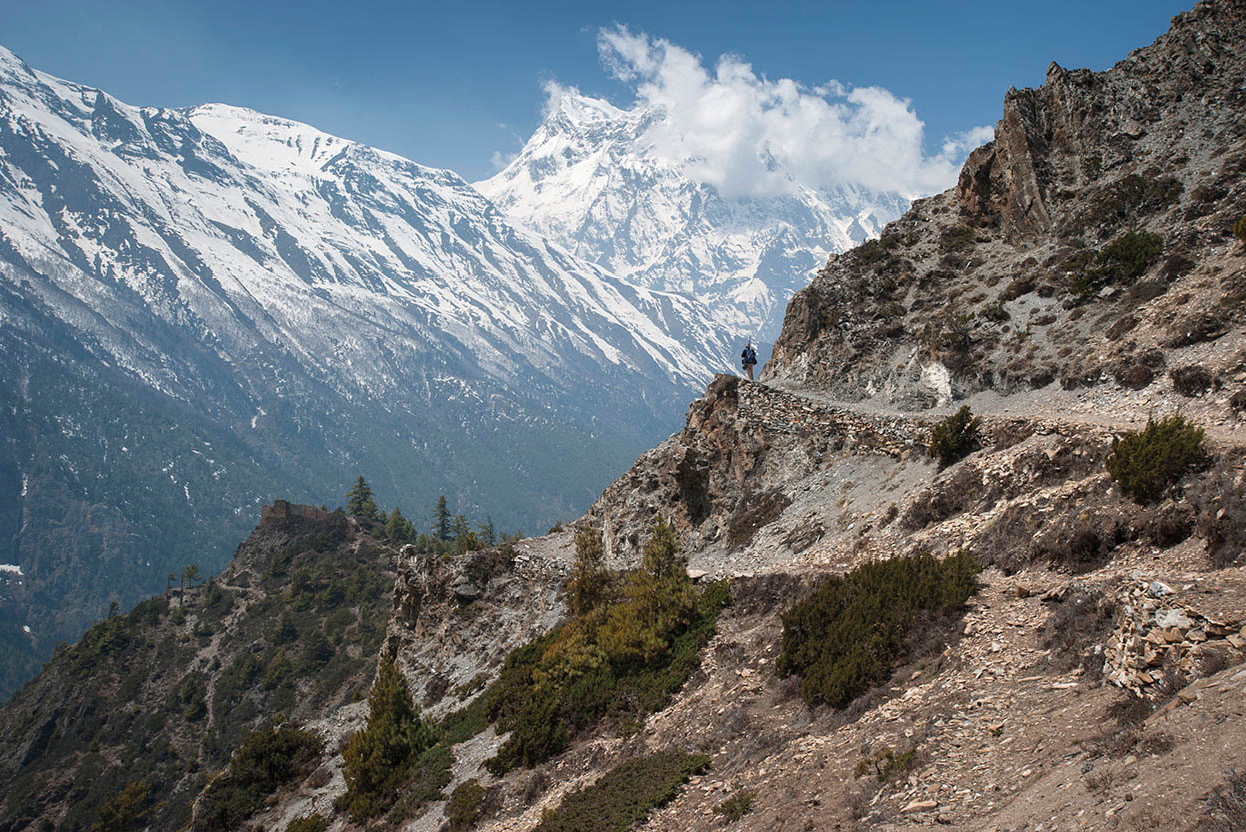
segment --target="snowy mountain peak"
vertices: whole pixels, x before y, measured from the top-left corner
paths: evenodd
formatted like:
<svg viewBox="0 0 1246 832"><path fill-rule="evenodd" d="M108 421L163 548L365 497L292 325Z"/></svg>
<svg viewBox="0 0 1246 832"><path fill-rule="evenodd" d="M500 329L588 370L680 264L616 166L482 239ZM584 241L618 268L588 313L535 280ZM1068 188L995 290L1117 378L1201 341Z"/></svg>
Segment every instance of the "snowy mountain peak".
<svg viewBox="0 0 1246 832"><path fill-rule="evenodd" d="M546 125L557 125L563 127L577 127L605 123L612 123L626 118L628 113L605 100L584 95L573 89L566 89L557 91L556 97L545 120Z"/></svg>
<svg viewBox="0 0 1246 832"><path fill-rule="evenodd" d="M728 199L697 175L697 159L679 160L655 152L654 134L672 130L662 111L639 105L627 110L571 90L558 90L544 121L506 169L475 185L511 218L640 286L691 294L715 310L715 316L730 333L768 338L777 334L788 298L808 281L830 253L845 250L876 234L908 207L908 201L896 193L872 193L852 186L816 191L793 183L789 192L773 196ZM773 155L766 157L769 166L785 177Z"/></svg>
<svg viewBox="0 0 1246 832"><path fill-rule="evenodd" d="M264 170L298 169L306 173L315 173L353 143L298 122L257 112L249 109L223 104L207 104L190 109L187 116L201 130L222 142L234 156L252 166Z"/></svg>

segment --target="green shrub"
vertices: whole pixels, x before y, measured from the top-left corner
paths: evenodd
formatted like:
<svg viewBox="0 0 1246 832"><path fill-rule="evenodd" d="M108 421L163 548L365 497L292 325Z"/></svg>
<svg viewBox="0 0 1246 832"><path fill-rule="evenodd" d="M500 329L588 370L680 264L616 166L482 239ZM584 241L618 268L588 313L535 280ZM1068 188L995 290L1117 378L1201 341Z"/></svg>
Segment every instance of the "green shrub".
<svg viewBox="0 0 1246 832"><path fill-rule="evenodd" d="M1143 231L1130 231L1116 238L1088 262L1073 264L1075 273L1069 285L1069 291L1079 300L1088 300L1105 286L1113 284L1129 284L1144 274L1163 252L1163 236ZM1088 260L1091 253L1087 252L1082 261Z"/></svg>
<svg viewBox="0 0 1246 832"><path fill-rule="evenodd" d="M415 815L421 807L430 802L443 799L443 791L452 779L450 770L453 762L453 755L449 744L444 739L422 753L411 767L407 776L402 780L398 789L398 800L385 816L390 829L400 828L403 821Z"/></svg>
<svg viewBox="0 0 1246 832"><path fill-rule="evenodd" d="M713 812L723 816L727 823L732 823L751 812L756 798L755 793L749 790L741 790L735 792L732 796L715 807Z"/></svg>
<svg viewBox="0 0 1246 832"><path fill-rule="evenodd" d="M673 751L662 751L627 761L613 768L592 785L568 794L557 808L536 826L536 832L625 832L642 822L652 810L670 801L690 776L701 773L708 767L709 757Z"/></svg>
<svg viewBox="0 0 1246 832"><path fill-rule="evenodd" d="M445 812L450 832L465 832L473 826L480 815L486 791L474 778L468 780L456 788L451 795L445 807Z"/></svg>
<svg viewBox="0 0 1246 832"><path fill-rule="evenodd" d="M891 252L905 244L903 239L897 235L892 234L864 242L854 250L861 264L867 266L873 266L886 261L890 262L894 256Z"/></svg>
<svg viewBox="0 0 1246 832"><path fill-rule="evenodd" d="M872 756L863 756L858 762L853 774L858 777L873 773L879 782L885 782L895 777L908 773L917 764L917 753L916 748L911 748L899 753L890 748L885 748Z"/></svg>
<svg viewBox="0 0 1246 832"><path fill-rule="evenodd" d="M489 719L510 736L486 766L496 775L516 767L536 765L562 751L573 737L607 718L623 728L634 727L648 714L661 709L699 664L699 651L712 635L719 611L729 600L729 586L719 582L698 593L687 575L687 562L680 552L672 526L659 519L645 548L641 568L627 577L621 597L595 607L508 656L495 683L480 697L487 702Z"/></svg>
<svg viewBox="0 0 1246 832"><path fill-rule="evenodd" d="M1204 448L1204 431L1177 413L1158 421L1151 418L1142 432L1131 432L1113 440L1112 450L1106 461L1107 471L1128 496L1143 504L1157 500L1169 486L1176 483L1186 472L1203 467L1209 460Z"/></svg>
<svg viewBox="0 0 1246 832"><path fill-rule="evenodd" d="M965 226L957 226L944 230L941 234L939 240L939 248L941 252L948 253L962 251L972 246L974 241L975 233L972 228Z"/></svg>
<svg viewBox="0 0 1246 832"><path fill-rule="evenodd" d="M1127 219L1146 216L1167 208L1176 203L1184 189L1181 182L1172 177L1149 178L1133 173L1102 188L1092 199L1086 218L1092 225L1112 225Z"/></svg>
<svg viewBox="0 0 1246 832"><path fill-rule="evenodd" d="M328 828L331 822L327 818L317 813L294 819L286 828L286 832L325 832Z"/></svg>
<svg viewBox="0 0 1246 832"><path fill-rule="evenodd" d="M146 781L138 780L129 783L106 799L96 815L92 829L96 832L124 832L138 827L140 822L150 809L150 786Z"/></svg>
<svg viewBox="0 0 1246 832"><path fill-rule="evenodd" d="M1246 216L1243 216L1232 225L1231 230L1232 234L1240 241L1246 244Z"/></svg>
<svg viewBox="0 0 1246 832"><path fill-rule="evenodd" d="M209 785L200 797L194 827L199 832L227 832L237 829L263 805L278 789L298 781L314 769L323 751L323 742L316 734L296 727L285 726L277 729L262 729L249 735L234 754L226 771Z"/></svg>
<svg viewBox="0 0 1246 832"><path fill-rule="evenodd" d="M782 615L783 632L777 670L780 676L802 676L801 694L808 705L827 704L836 708L846 707L853 699L887 680L895 661L902 655L906 638L917 624L933 632L932 621L957 615L976 588L977 564L966 554L962 553L939 560L927 555L867 563L840 577L835 577Z"/></svg>
<svg viewBox="0 0 1246 832"><path fill-rule="evenodd" d="M1099 257L1099 269L1103 282L1128 283L1144 274L1149 267L1158 259L1163 250L1163 240L1162 236L1144 231L1130 231L1118 237L1102 250Z"/></svg>
<svg viewBox="0 0 1246 832"><path fill-rule="evenodd" d="M945 467L961 459L972 451L979 442L981 418L972 416L970 408L964 404L956 413L943 420L932 430L930 443L928 449L931 456L939 460L940 464Z"/></svg>
<svg viewBox="0 0 1246 832"><path fill-rule="evenodd" d="M386 657L378 667L377 678L369 696L369 716L366 728L351 736L344 753L344 774L348 789L339 800L338 808L347 811L358 823L386 810L396 801L398 789L421 755L435 743L435 731L421 720L406 683L392 657Z"/></svg>

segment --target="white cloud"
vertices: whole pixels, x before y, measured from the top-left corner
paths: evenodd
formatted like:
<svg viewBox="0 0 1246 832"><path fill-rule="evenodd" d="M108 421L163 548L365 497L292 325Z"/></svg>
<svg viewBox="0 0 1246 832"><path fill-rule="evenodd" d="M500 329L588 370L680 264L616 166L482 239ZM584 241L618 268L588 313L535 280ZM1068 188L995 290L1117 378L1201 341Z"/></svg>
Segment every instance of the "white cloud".
<svg viewBox="0 0 1246 832"><path fill-rule="evenodd" d="M759 196L788 192L800 185L815 188L850 184L878 191L896 191L911 199L940 191L952 185L969 150L992 138L992 128L983 126L945 139L939 153L930 157L923 152L923 125L909 102L880 87L850 87L833 80L814 88L789 79L770 80L757 74L750 64L737 55L722 55L710 72L700 57L672 43L618 27L599 31L598 45L603 64L612 75L634 87L638 105L662 108L669 116L648 134L654 154L680 165L694 178L718 188L726 197ZM552 82L546 85L547 109L555 108L566 89Z"/></svg>
<svg viewBox="0 0 1246 832"><path fill-rule="evenodd" d="M500 150L496 150L491 154L490 161L495 170L500 171L506 167L519 155L515 152L506 153Z"/></svg>

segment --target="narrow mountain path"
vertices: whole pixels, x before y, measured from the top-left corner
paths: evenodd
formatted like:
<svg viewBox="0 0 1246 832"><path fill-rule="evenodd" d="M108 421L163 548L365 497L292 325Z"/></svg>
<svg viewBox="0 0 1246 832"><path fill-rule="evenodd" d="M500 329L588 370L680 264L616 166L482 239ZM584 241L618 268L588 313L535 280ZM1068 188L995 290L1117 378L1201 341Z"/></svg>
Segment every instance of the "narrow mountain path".
<svg viewBox="0 0 1246 832"><path fill-rule="evenodd" d="M796 386L774 385L760 381L752 383L803 399L820 408L832 408L866 419L876 418L904 420L916 426L927 425L954 412L967 403L973 412L989 421L1017 419L1064 430L1116 433L1140 429L1150 415L1163 416L1180 411L1201 427L1212 442L1231 447L1246 447L1246 417L1225 417L1223 408L1218 413L1214 404L1200 400L1178 401L1179 397L1097 388L1081 391L1041 389L1004 396L993 392L978 393L963 400L925 410L908 410L868 400L855 402L839 399L825 392Z"/></svg>

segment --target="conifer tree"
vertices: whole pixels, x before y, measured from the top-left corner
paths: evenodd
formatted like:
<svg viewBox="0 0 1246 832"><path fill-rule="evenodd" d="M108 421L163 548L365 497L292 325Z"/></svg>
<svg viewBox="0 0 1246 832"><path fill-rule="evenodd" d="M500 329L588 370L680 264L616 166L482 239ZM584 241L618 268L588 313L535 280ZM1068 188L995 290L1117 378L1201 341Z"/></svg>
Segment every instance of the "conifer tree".
<svg viewBox="0 0 1246 832"><path fill-rule="evenodd" d="M629 577L625 591L626 603L611 606L609 624L600 636L607 654L616 662L651 661L668 649L671 636L684 628L694 612L695 593L687 571L687 558L683 556L672 525L660 516L653 528L652 535L644 547L641 567Z"/></svg>
<svg viewBox="0 0 1246 832"><path fill-rule="evenodd" d="M364 477L360 475L353 486L345 495L348 499L346 507L347 513L358 519L374 521L378 519L378 509L371 490Z"/></svg>
<svg viewBox="0 0 1246 832"><path fill-rule="evenodd" d="M451 514L448 508L445 496L441 495L438 499L436 506L433 512L433 521L432 534L439 540L443 542L448 541L451 536Z"/></svg>
<svg viewBox="0 0 1246 832"><path fill-rule="evenodd" d="M493 523L491 517L487 516L485 521L479 528L481 539L486 546L491 547L497 545L497 534Z"/></svg>
<svg viewBox="0 0 1246 832"><path fill-rule="evenodd" d="M360 822L387 809L397 797L397 790L419 755L435 742L435 730L421 720L418 708L413 701L405 680L397 668L393 657L385 657L379 665L376 679L369 696L369 714L366 728L352 736L344 753L344 773L348 789L341 799L340 807L346 809L356 821Z"/></svg>
<svg viewBox="0 0 1246 832"><path fill-rule="evenodd" d="M572 578L569 584L572 614L577 617L583 617L604 600L607 594L609 578L604 566L604 552L600 534L592 529L581 529L575 533L575 543L576 553Z"/></svg>
<svg viewBox="0 0 1246 832"><path fill-rule="evenodd" d="M405 517L399 508L395 507L389 516L386 525L386 532L387 536L397 542L404 543L410 543L415 537L415 530L412 524Z"/></svg>
<svg viewBox="0 0 1246 832"><path fill-rule="evenodd" d="M456 542L464 538L471 533L470 527L466 519L465 515L461 514L454 515L451 530L451 536Z"/></svg>

